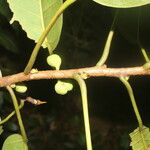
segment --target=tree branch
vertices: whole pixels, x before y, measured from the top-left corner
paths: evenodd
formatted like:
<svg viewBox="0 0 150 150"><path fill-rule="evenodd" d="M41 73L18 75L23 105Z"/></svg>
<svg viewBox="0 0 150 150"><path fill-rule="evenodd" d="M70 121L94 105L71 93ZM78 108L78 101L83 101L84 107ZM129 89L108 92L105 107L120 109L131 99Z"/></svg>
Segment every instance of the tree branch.
<svg viewBox="0 0 150 150"><path fill-rule="evenodd" d="M21 73L16 74L8 76L2 77L0 77L0 87L4 87L12 84L24 81L36 80L47 79L58 79L69 78L73 78L74 74L76 73L83 74L83 73L87 75L89 77L98 77L102 76L109 77L116 77L131 76L135 76L150 75L150 70L146 70L141 66L137 67L121 68L113 68L99 67L98 66L94 67L82 68L77 69L59 70L53 70L39 71L36 73L30 73L26 75L23 72Z"/></svg>

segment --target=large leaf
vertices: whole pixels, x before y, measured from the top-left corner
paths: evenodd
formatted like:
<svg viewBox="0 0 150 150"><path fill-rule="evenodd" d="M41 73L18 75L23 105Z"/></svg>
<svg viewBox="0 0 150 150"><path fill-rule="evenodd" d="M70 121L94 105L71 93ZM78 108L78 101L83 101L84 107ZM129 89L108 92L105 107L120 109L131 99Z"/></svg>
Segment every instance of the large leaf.
<svg viewBox="0 0 150 150"><path fill-rule="evenodd" d="M11 9L12 10L14 14L12 19L11 22L12 22L15 20L19 21L19 22L24 30L27 32L27 36L37 42L40 36L45 29L52 17L56 12L62 3L62 0L7 0ZM44 47L48 47L50 51L54 50L55 49L57 45L59 40L62 27L62 15L57 21L45 40L45 41L42 46Z"/></svg>
<svg viewBox="0 0 150 150"><path fill-rule="evenodd" d="M144 128L140 129L139 128L135 129L131 134L130 132L131 141L132 141L130 145L131 145L133 150L149 150L150 148L150 129L144 126L142 127Z"/></svg>
<svg viewBox="0 0 150 150"><path fill-rule="evenodd" d="M22 136L18 134L12 134L14 135L10 135L5 141L3 145L2 150L28 150L27 144L24 142Z"/></svg>
<svg viewBox="0 0 150 150"><path fill-rule="evenodd" d="M150 0L92 0L102 5L109 6L109 7L122 8L126 8L135 7L142 6L148 4L150 4Z"/></svg>

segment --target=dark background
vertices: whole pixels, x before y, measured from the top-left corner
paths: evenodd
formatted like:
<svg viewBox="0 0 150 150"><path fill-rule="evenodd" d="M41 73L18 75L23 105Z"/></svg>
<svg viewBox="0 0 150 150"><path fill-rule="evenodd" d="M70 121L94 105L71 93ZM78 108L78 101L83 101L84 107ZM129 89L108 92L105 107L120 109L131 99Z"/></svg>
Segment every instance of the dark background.
<svg viewBox="0 0 150 150"><path fill-rule="evenodd" d="M27 96L47 101L47 105L35 106L27 103L21 112L23 117L24 124L28 135L29 143L29 150L39 150L45 149L52 150L73 150L86 149L84 131L80 93L78 85L73 80L74 88L69 94L63 96L57 95L54 90L55 80L43 80L39 81L33 81L24 83L28 86L28 92L24 95L17 94L18 100ZM130 101L128 94L125 88L117 78L99 77L101 78L91 78L86 80L88 91L89 108L93 146L93 150L130 150L129 144L130 139L128 134L134 130L138 126ZM64 19L63 28L60 41L55 52L61 56L63 61L61 69L77 68L91 66L95 65L102 53L105 43L116 9L109 8L99 5L91 0L79 0L64 12ZM109 57L106 63L108 67L121 67L138 66L145 63L140 50L138 41L140 41L141 46L145 48L149 55L150 46L149 42L150 28L150 10L149 5L138 8L126 9L121 9L119 15L116 26L115 33ZM27 38L25 33L22 29L18 22L14 22L12 25L8 24L13 14L12 14L5 0L0 0L0 68L4 76L20 72L22 72L30 56L32 50L35 45L34 41ZM150 80L148 76L131 77L130 82L133 88L136 100L145 125L149 127L150 121L150 105L149 86ZM2 119L13 110L12 103L8 94L5 89L1 89L0 94L0 112ZM8 135L19 132L17 120L14 116L13 118L3 125L4 131L1 137L1 145ZM42 49L39 54L34 67L42 70L51 69L46 62L46 58L48 54L47 50Z"/></svg>

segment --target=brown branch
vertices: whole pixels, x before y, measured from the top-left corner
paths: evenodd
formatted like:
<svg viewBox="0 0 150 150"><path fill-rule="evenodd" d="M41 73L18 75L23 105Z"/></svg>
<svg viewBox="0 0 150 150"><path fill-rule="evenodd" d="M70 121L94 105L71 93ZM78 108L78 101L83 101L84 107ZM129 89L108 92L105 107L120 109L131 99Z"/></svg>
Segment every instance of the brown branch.
<svg viewBox="0 0 150 150"><path fill-rule="evenodd" d="M111 77L131 76L149 75L150 75L150 70L146 70L141 66L137 67L123 68L115 68L97 67L93 67L76 69L60 70L53 70L39 71L36 73L31 73L27 75L23 74L25 73L20 73L0 78L0 87L2 87L10 85L18 82L34 80L47 79L56 79L69 78L73 78L73 76L75 73L79 73L80 74L84 73L89 77L98 77L102 76Z"/></svg>

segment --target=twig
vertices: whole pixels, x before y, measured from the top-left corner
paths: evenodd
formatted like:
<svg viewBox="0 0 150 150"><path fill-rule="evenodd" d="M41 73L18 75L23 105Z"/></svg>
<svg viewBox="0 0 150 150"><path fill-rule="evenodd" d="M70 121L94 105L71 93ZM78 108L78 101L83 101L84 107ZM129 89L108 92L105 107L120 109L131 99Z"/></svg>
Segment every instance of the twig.
<svg viewBox="0 0 150 150"><path fill-rule="evenodd" d="M46 101L42 101L38 99L35 99L31 97L28 97L24 100L36 106L41 105L47 103Z"/></svg>
<svg viewBox="0 0 150 150"><path fill-rule="evenodd" d="M150 75L150 70L145 70L142 65L138 67L120 68L112 68L96 67L92 67L76 69L62 70L53 70L39 71L36 73L30 73L27 75L26 76L23 72L21 73L15 74L10 76L2 77L0 77L0 87L4 87L12 84L24 81L36 80L47 79L58 79L69 78L73 78L73 75L77 73L81 74L84 73L89 77L98 77L102 76L109 77L114 77L131 76L137 76Z"/></svg>

